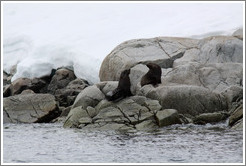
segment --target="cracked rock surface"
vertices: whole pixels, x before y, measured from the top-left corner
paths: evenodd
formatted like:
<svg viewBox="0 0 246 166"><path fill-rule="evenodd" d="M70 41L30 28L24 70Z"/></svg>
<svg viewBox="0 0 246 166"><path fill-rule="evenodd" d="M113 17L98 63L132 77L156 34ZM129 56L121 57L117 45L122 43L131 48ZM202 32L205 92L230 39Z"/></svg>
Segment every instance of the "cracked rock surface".
<svg viewBox="0 0 246 166"><path fill-rule="evenodd" d="M140 130L158 128L158 124L157 124L155 119L157 118L156 114L160 111L162 107L160 105L158 101L152 100L142 96L131 96L133 97L126 98L120 101L116 102L110 102L106 100L101 100L95 107L94 112L95 113L91 114L91 107L84 108L80 106L73 108L70 112L64 124L64 127L72 127L92 129L95 128L104 130L108 129L123 130L136 129ZM147 126L142 123L145 121L149 122ZM176 122L171 121L170 124L175 124ZM161 126L166 126L165 124L161 124Z"/></svg>
<svg viewBox="0 0 246 166"><path fill-rule="evenodd" d="M8 97L3 99L3 105L4 123L36 123L49 122L60 115L60 112L57 106L54 96L49 94L25 94L23 95L17 95Z"/></svg>
<svg viewBox="0 0 246 166"><path fill-rule="evenodd" d="M165 68L175 68L178 66L192 62L197 62L204 66L211 63L243 63L243 41L239 39L235 36L213 36L202 39L181 38L173 37L161 37L149 39L136 39L124 42L115 48L104 60L101 66L99 76L101 81L117 81L122 71L128 68L133 67L141 62L149 61L156 62L167 61L171 61ZM172 66L172 61L174 61Z"/></svg>

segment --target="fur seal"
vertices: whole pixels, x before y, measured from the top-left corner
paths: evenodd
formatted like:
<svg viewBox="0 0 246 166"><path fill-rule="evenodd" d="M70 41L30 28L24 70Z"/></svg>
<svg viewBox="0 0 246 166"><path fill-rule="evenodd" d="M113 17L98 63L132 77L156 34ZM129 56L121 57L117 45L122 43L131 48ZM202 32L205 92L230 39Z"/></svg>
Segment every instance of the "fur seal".
<svg viewBox="0 0 246 166"><path fill-rule="evenodd" d="M109 101L118 101L128 96L132 96L131 90L130 89L131 85L129 76L130 72L130 69L128 69L123 71L122 70L119 81L118 86L115 90L111 91L110 92L106 94L106 99Z"/></svg>
<svg viewBox="0 0 246 166"><path fill-rule="evenodd" d="M162 71L160 66L154 63L150 62L145 65L149 68L149 71L141 78L141 82L140 83L142 88L144 85L151 84L154 86L160 83L161 83L161 77Z"/></svg>

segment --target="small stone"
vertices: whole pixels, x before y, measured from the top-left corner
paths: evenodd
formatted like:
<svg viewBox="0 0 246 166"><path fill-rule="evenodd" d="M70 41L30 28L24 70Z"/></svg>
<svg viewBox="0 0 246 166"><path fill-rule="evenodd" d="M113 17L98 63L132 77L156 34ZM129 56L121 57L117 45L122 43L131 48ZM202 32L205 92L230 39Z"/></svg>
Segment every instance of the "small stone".
<svg viewBox="0 0 246 166"><path fill-rule="evenodd" d="M212 113L204 113L199 115L193 119L194 123L197 124L215 123L217 123L224 120L229 116L228 113L224 112L216 112Z"/></svg>
<svg viewBox="0 0 246 166"><path fill-rule="evenodd" d="M158 100L146 100L144 105L150 109L151 111L155 112L161 110L162 106L161 108L161 105L160 105Z"/></svg>
<svg viewBox="0 0 246 166"><path fill-rule="evenodd" d="M158 127L156 123L155 123L151 120L146 120L136 125L135 126L136 129L139 130L150 130L151 129L152 130Z"/></svg>
<svg viewBox="0 0 246 166"><path fill-rule="evenodd" d="M174 124L180 124L182 123L179 118L179 116L177 110L173 109L164 109L166 110L158 111L156 115L157 123L159 126L160 127L166 126Z"/></svg>
<svg viewBox="0 0 246 166"><path fill-rule="evenodd" d="M79 120L82 118L90 118L86 110L85 110L80 107L76 107L76 108L71 109L67 117L65 122L64 123L63 127L66 128L78 127L80 123Z"/></svg>
<svg viewBox="0 0 246 166"><path fill-rule="evenodd" d="M243 118L243 105L240 105L231 115L229 118L229 125L232 126L239 120Z"/></svg>

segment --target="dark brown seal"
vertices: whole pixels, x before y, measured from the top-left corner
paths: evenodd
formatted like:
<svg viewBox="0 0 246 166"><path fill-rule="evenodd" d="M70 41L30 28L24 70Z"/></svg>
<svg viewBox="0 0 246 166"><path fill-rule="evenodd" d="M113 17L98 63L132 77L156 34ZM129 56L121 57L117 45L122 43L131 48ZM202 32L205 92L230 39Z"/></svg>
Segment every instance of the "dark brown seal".
<svg viewBox="0 0 246 166"><path fill-rule="evenodd" d="M148 84L153 84L151 85L155 86L160 83L161 83L161 72L162 74L161 68L160 66L154 63L149 62L149 63L145 65L149 68L149 70L141 79L141 87Z"/></svg>
<svg viewBox="0 0 246 166"><path fill-rule="evenodd" d="M126 69L128 70L125 70L121 73L118 85L118 87L114 90L108 93L107 92L106 98L107 100L112 101L120 100L128 96L132 96L132 94L130 90L131 85L129 76L130 72L130 69Z"/></svg>

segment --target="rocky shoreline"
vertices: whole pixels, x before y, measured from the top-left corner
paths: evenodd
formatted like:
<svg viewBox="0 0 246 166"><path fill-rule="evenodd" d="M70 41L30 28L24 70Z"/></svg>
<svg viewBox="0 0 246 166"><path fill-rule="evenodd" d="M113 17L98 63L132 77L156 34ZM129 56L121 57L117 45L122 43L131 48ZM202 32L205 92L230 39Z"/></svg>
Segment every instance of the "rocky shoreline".
<svg viewBox="0 0 246 166"><path fill-rule="evenodd" d="M153 130L165 126L176 124L186 124L191 123L203 125L207 123L219 123L223 121L228 121L228 128L243 130L243 33L241 28L231 36L213 36L202 39L181 38L173 37L161 37L149 39L137 39L124 42L115 48L104 60L101 66L99 77L101 82L92 85L87 81L76 77L71 67L63 67L52 70L50 75L40 78L19 78L11 83L10 80L14 73L3 73L3 123L49 123L62 122L66 128L96 129L97 130ZM105 100L105 95L117 87L120 74L124 69L130 69L131 92L134 95L115 102ZM153 62L159 65L162 69L161 84L155 87L151 85L140 86L140 78L149 70L146 66L146 62Z"/></svg>

